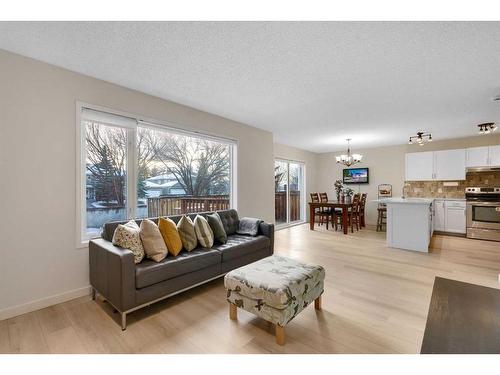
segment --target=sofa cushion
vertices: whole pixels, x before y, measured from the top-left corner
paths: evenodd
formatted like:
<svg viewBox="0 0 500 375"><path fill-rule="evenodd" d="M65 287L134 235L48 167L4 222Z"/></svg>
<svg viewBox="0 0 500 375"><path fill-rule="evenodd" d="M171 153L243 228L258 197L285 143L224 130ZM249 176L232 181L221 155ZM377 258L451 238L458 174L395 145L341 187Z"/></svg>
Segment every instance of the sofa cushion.
<svg viewBox="0 0 500 375"><path fill-rule="evenodd" d="M178 255L182 249L182 242L176 226L175 222L168 218L159 218L158 227L166 245L170 254L174 256Z"/></svg>
<svg viewBox="0 0 500 375"><path fill-rule="evenodd" d="M176 257L168 257L158 263L154 262L150 260L146 260L136 266L136 288L139 289L192 272L220 263L221 259L221 255L219 251L204 248L200 248L189 252L183 251Z"/></svg>
<svg viewBox="0 0 500 375"><path fill-rule="evenodd" d="M131 220L124 224L120 224L116 226L112 239L113 245L125 248L131 250L134 255L134 261L136 264L141 262L145 255L144 249L142 243L140 236L140 229L136 222Z"/></svg>
<svg viewBox="0 0 500 375"><path fill-rule="evenodd" d="M184 215L180 220L177 225L177 227L183 246L185 250L190 251L196 248L198 244L198 240L195 231L193 222L189 216Z"/></svg>
<svg viewBox="0 0 500 375"><path fill-rule="evenodd" d="M168 249L158 228L157 224L150 220L146 219L141 221L140 230L140 235L142 242L147 258L154 260L155 262L159 262L163 260L168 254Z"/></svg>
<svg viewBox="0 0 500 375"><path fill-rule="evenodd" d="M194 221L195 232L199 243L202 247L207 248L212 248L214 241L214 236L212 230L209 225L206 219L202 215L197 215Z"/></svg>
<svg viewBox="0 0 500 375"><path fill-rule="evenodd" d="M224 262L243 256L247 255L253 252L270 246L270 240L268 237L261 235L255 237L244 235L235 234L228 236L227 244L218 244L212 248L222 253L222 262Z"/></svg>
<svg viewBox="0 0 500 375"><path fill-rule="evenodd" d="M239 225L239 219L237 211L233 209L222 211L217 211L221 219L225 231L228 236L232 234L235 234L238 229Z"/></svg>
<svg viewBox="0 0 500 375"><path fill-rule="evenodd" d="M213 232L214 236L214 240L215 240L223 244L227 243L227 236L223 225L219 215L217 212L215 212L212 214L207 215L207 220Z"/></svg>

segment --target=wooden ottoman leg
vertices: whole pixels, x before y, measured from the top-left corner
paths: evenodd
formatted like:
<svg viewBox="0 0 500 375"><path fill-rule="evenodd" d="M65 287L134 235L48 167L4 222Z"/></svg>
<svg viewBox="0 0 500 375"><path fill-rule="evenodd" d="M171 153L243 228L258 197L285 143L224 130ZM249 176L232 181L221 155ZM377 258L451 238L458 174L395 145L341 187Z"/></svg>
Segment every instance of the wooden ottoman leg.
<svg viewBox="0 0 500 375"><path fill-rule="evenodd" d="M229 316L231 320L237 320L237 306L235 304L231 303L229 303Z"/></svg>
<svg viewBox="0 0 500 375"><path fill-rule="evenodd" d="M319 297L315 299L315 309L317 310L321 310L322 306L321 308L321 294Z"/></svg>
<svg viewBox="0 0 500 375"><path fill-rule="evenodd" d="M279 345L284 345L285 343L285 328L276 324L275 327L276 343Z"/></svg>

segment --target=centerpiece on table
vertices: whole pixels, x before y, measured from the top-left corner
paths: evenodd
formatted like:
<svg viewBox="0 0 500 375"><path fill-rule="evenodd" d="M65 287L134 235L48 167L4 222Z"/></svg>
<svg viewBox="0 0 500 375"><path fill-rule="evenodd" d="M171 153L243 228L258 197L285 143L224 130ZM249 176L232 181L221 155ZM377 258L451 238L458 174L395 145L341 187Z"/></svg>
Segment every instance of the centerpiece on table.
<svg viewBox="0 0 500 375"><path fill-rule="evenodd" d="M344 189L345 203L351 203L353 194L354 194L354 190L350 188L346 188Z"/></svg>
<svg viewBox="0 0 500 375"><path fill-rule="evenodd" d="M339 202L341 201L341 195L343 192L343 185L342 180L336 180L334 184L334 188L336 193L338 203Z"/></svg>

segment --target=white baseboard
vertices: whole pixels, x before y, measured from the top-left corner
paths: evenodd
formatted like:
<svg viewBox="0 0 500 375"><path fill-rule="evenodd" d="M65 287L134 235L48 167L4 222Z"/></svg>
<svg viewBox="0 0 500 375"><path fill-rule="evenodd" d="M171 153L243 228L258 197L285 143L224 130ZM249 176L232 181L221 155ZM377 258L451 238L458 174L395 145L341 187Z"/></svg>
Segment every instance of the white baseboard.
<svg viewBox="0 0 500 375"><path fill-rule="evenodd" d="M72 290L59 294L28 302L17 306L10 307L0 310L0 321L6 319L41 309L64 302L80 297L84 296L89 295L91 291L90 286L84 287Z"/></svg>

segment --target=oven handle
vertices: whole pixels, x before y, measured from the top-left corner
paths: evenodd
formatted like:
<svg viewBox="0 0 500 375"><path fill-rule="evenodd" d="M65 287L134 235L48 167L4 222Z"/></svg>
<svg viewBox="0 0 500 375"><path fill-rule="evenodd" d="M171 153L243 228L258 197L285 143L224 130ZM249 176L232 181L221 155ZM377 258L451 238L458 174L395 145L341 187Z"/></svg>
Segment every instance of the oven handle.
<svg viewBox="0 0 500 375"><path fill-rule="evenodd" d="M482 201L480 202L476 201L470 202L472 201L467 201L466 204L468 206L482 206L487 207L496 206L500 207L500 202L496 201L497 202L488 202Z"/></svg>

